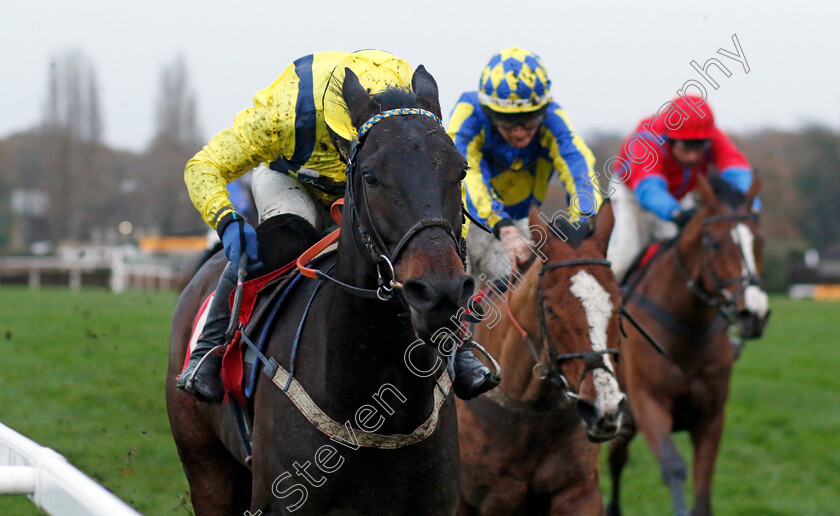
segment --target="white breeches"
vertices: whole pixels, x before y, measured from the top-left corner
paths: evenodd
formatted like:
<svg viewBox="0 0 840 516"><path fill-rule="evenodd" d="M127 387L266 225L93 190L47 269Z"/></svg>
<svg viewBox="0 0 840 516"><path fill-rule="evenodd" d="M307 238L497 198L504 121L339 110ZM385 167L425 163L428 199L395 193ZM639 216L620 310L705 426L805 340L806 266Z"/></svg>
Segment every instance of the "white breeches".
<svg viewBox="0 0 840 516"><path fill-rule="evenodd" d="M253 170L252 191L256 208L259 215L259 223L279 214L292 214L300 216L311 223L319 232L332 223L328 219L327 211L314 199L306 186L290 176L270 169L264 165L260 165Z"/></svg>
<svg viewBox="0 0 840 516"><path fill-rule="evenodd" d="M479 290L488 280L492 282L498 279L507 279L511 272L511 262L500 241L492 234L486 232L472 225L467 237L468 273L476 280ZM528 218L513 221L528 237ZM483 274L484 278L479 277Z"/></svg>
<svg viewBox="0 0 840 516"><path fill-rule="evenodd" d="M611 197L615 221L608 248L607 257L612 263L612 269L617 280L622 280L638 254L648 247L653 241L674 238L679 230L673 222L665 221L640 206L634 194L625 184L615 184L615 191ZM689 195L682 199L681 204L683 208L688 208L694 205L693 196Z"/></svg>

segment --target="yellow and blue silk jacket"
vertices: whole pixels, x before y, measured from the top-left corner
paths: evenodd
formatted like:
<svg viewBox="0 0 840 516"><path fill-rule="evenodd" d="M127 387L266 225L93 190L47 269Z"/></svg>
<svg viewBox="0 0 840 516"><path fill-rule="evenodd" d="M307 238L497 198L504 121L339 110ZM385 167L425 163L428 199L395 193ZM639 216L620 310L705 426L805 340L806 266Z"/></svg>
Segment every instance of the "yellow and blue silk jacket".
<svg viewBox="0 0 840 516"><path fill-rule="evenodd" d="M323 105L323 94L335 65L348 54L344 52L321 52L302 57L293 63L267 88L255 94L253 107L247 108L236 115L232 126L220 132L186 164L185 179L192 202L209 225L215 228L220 219L233 211L225 186L262 162L279 173L289 174L310 187L318 201L327 206L345 193L345 167L332 143L324 120Z"/></svg>
<svg viewBox="0 0 840 516"><path fill-rule="evenodd" d="M522 149L516 149L507 144L482 110L476 92L467 92L461 96L452 113L447 131L469 163L465 181L465 205L472 215L493 228L502 220L527 218L531 203L541 205L545 197L549 181L556 170L572 200L569 212L573 218L579 218L582 213L595 214L602 201L593 167L595 158L585 143L573 130L563 109L555 102L549 103L546 119L529 145Z"/></svg>

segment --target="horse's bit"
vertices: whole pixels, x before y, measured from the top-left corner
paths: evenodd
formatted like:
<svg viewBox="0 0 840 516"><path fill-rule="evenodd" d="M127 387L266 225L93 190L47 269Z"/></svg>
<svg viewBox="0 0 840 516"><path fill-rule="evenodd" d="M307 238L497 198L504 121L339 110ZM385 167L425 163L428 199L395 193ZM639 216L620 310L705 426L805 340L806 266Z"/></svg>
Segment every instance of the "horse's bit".
<svg viewBox="0 0 840 516"><path fill-rule="evenodd" d="M756 275L738 276L722 280L718 277L713 266L710 268L716 291L709 293L693 280L679 253L679 248L675 248L676 264L686 280L686 285L706 306L719 309L726 318L730 319L735 310L738 295L742 295L747 286L754 285L760 285L762 279ZM704 226L723 221L756 220L756 214L730 214L707 217L703 222ZM714 245L710 237L704 231L702 237L703 248L707 250L714 250ZM741 284L742 288L734 295L727 287L731 284ZM708 254L704 253L705 262L704 267L709 264ZM746 260L741 250L741 259L743 264Z"/></svg>
<svg viewBox="0 0 840 516"><path fill-rule="evenodd" d="M609 348L602 350L590 350L585 352L569 353L558 353L551 341L546 326L545 311L542 294L542 278L545 272L562 267L593 265L612 266L608 260L600 259L574 259L544 264L540 270L537 292L539 302L540 340L545 351L548 355L548 362L540 361L540 354L526 330L522 328L510 310L508 312L519 331L525 338L534 357L535 363L532 370L535 377L541 380L547 380L554 386L560 389L566 399L579 400L579 394L573 391L570 384L561 367L563 362L575 359L582 359L585 365L579 383L583 381L589 372L599 369L606 371L610 375L615 376L613 372L604 361L604 355L611 354L616 356L620 355L620 350L615 348Z"/></svg>

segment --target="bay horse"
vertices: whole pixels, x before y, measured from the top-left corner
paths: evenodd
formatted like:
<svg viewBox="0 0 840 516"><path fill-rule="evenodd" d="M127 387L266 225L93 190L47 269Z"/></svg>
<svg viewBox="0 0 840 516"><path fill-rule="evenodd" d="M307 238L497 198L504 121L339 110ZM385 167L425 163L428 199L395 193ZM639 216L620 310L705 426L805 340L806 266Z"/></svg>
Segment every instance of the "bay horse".
<svg viewBox="0 0 840 516"><path fill-rule="evenodd" d="M349 68L340 89L359 136L351 149L335 264L319 263L318 280L303 279L287 296L280 314L268 332L265 354L281 366L271 381L261 375L252 399L252 455L247 457L228 404L207 405L174 388L175 379L181 370L193 318L221 272L225 260L217 257L200 270L181 296L173 317L169 366L166 383L167 405L172 431L189 484L193 506L197 515L263 514L454 514L458 500L458 437L451 379L441 358L430 340L433 334L458 330L454 315L472 293L474 281L465 274L461 192L466 163L441 125L437 85L422 65L413 74L411 90L392 87L370 96ZM310 242L283 242L305 250Z"/></svg>
<svg viewBox="0 0 840 516"><path fill-rule="evenodd" d="M548 228L532 210L529 222L540 252L517 284L509 287L507 301L490 299L486 302L499 317L489 317L487 310L473 335L499 362L504 376L499 387L469 402L457 401L461 452L461 496L460 515L592 515L604 513L598 473L600 443L618 435L626 403L614 373L619 336L621 298L616 280L605 257L614 220L610 201L605 202L597 216L594 229L581 224L577 230L564 219Z"/></svg>
<svg viewBox="0 0 840 516"><path fill-rule="evenodd" d="M628 444L638 429L659 462L664 483L670 491L675 515L688 515L684 492L687 470L670 433L684 430L689 432L693 448L694 516L711 514L711 490L713 471L723 430L724 414L732 368L737 352L728 335L729 322L738 322L741 338L760 337L769 315L766 296L758 286L760 280L762 237L751 207L760 187L757 176L745 195L717 176L698 175L699 209L668 248L653 259L629 294L625 293L625 308L647 333L667 351L667 355L657 354L637 327L627 325L627 337L623 340L619 379L630 403L633 425L610 445L609 460L612 482L612 496L607 513L612 516L620 515L619 494L621 472L628 459Z"/></svg>

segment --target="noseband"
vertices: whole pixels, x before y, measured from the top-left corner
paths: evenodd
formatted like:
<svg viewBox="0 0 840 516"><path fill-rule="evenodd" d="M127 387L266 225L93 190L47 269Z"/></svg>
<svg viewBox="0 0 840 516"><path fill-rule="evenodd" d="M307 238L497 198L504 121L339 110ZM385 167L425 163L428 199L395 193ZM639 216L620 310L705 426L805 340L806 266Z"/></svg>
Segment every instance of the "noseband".
<svg viewBox="0 0 840 516"><path fill-rule="evenodd" d="M715 292L708 292L694 280L680 255L678 248L674 248L678 268L686 281L686 285L706 306L719 309L729 319L734 313L738 296L743 294L747 286L754 285L760 285L762 279L757 275L738 276L726 279L720 279L716 273L714 267L709 262L709 252L704 252L704 268L710 268L715 287ZM703 222L704 227L714 223L744 220L756 220L757 216L753 214L730 214L707 217ZM711 238L704 230L702 234L702 246L704 251L715 251ZM732 284L741 284L742 288L734 295L727 287ZM741 249L740 250L742 265L746 260Z"/></svg>
<svg viewBox="0 0 840 516"><path fill-rule="evenodd" d="M396 279L394 265L411 240L424 230L433 227L441 227L454 242L460 258L465 264L466 256L466 242L460 235L456 235L451 223L443 218L427 218L419 221L409 228L392 250L388 248L376 227L374 220L370 212L366 189L363 184L361 196L365 218L363 222L359 209L355 184L358 154L371 128L377 123L392 116L411 115L420 115L432 118L443 127L441 120L432 112L417 108L397 108L378 113L366 121L360 128L356 139L351 143L350 154L345 171L347 182L345 206L349 207L352 226L356 229L352 234L358 248L362 249L369 255L376 266L378 279L377 289L365 289L346 284L320 271L317 272L318 277L330 280L342 288L356 295L387 301L393 299L395 291L402 289L404 285Z"/></svg>
<svg viewBox="0 0 840 516"><path fill-rule="evenodd" d="M535 377L541 380L547 380L561 391L566 399L573 400L579 399L579 394L573 391L569 382L562 369L562 364L567 361L581 358L584 362L584 369L579 380L579 384L583 382L588 373L597 369L602 369L611 375L615 376L612 370L606 366L604 355L612 354L617 357L621 351L615 348L609 348L597 351L591 349L585 352L565 353L558 353L551 341L547 328L542 293L542 278L545 273L558 268L591 265L611 266L611 261L600 259L574 259L545 264L540 268L537 292L539 307L540 333L540 342L544 351L548 356L548 362L541 361L540 354L526 330L522 327L513 314L508 301L505 305L508 314L513 322L528 344L535 361L532 371Z"/></svg>

